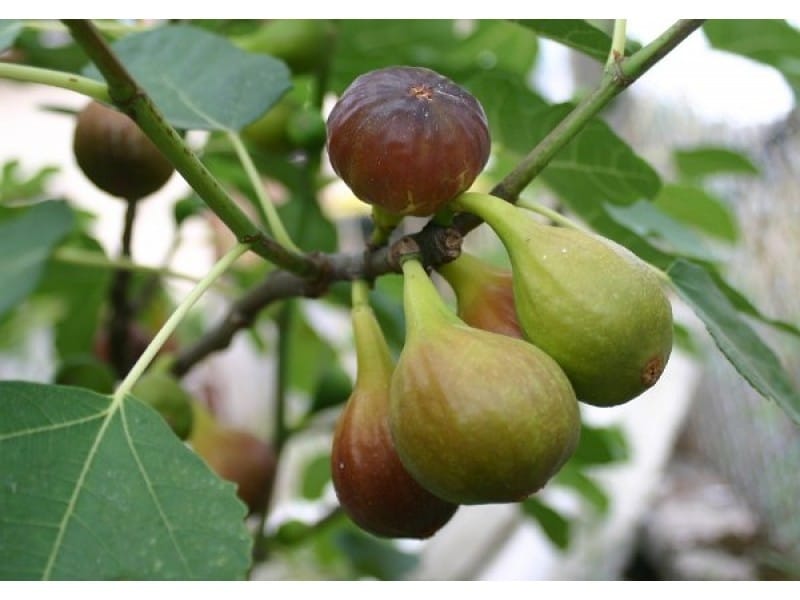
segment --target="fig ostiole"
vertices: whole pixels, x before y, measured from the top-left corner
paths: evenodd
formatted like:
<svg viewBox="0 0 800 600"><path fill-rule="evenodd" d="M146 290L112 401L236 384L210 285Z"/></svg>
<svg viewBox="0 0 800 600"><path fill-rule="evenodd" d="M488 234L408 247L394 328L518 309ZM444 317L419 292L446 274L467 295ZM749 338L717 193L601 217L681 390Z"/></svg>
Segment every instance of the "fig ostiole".
<svg viewBox="0 0 800 600"><path fill-rule="evenodd" d="M438 272L442 275L454 291L457 300L458 316L470 326L489 331L524 339L516 312L513 294L513 282L511 270L495 266L467 252L462 252L460 256L455 260L437 267Z"/></svg>
<svg viewBox="0 0 800 600"><path fill-rule="evenodd" d="M446 77L424 67L394 66L365 73L354 80L338 100L327 120L327 148L332 167L360 200L396 215L431 216L456 196L470 187L487 162L490 151L489 129L483 108L475 97Z"/></svg>
<svg viewBox="0 0 800 600"><path fill-rule="evenodd" d="M520 501L543 487L571 456L579 438L581 422L578 404L568 379L556 362L541 350L526 341L468 326L451 311L418 261L412 258L403 263L406 340L392 377L390 395L390 424L393 440L403 464L422 485L438 496L454 503L477 504Z"/></svg>
<svg viewBox="0 0 800 600"><path fill-rule="evenodd" d="M624 403L634 398L656 383L665 367L672 349L673 326L671 304L658 278L647 264L625 248L603 237L570 228L543 224L527 212L496 197L467 192L454 201L454 208L476 214L489 224L505 246L512 264L515 304L525 337L555 359L564 370L572 383L579 401L599 406L610 406Z"/></svg>
<svg viewBox="0 0 800 600"><path fill-rule="evenodd" d="M424 539L432 535L448 522L457 509L457 505L438 498L415 481L400 461L391 438L388 422L390 381L393 369L393 363L388 346L374 314L362 294L361 301L353 303L352 313L357 359L357 379L352 393L346 404L335 429L331 458L331 469L334 488L343 510L359 527L372 534L383 537ZM356 281L357 286L365 284Z"/></svg>

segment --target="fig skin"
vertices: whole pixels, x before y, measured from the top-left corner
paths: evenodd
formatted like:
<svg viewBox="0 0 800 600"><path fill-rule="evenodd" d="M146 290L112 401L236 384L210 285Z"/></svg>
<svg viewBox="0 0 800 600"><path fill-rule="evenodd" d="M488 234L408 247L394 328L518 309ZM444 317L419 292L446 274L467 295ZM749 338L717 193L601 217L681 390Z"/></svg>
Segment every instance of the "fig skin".
<svg viewBox="0 0 800 600"><path fill-rule="evenodd" d="M430 537L450 520L458 507L435 496L413 479L400 461L391 438L388 421L389 401L389 386L393 367L388 347L372 310L366 304L353 306L352 317L356 340L358 371L355 387L339 419L334 435L331 458L331 472L335 491L345 513L361 528L374 535L383 537L424 539Z"/></svg>
<svg viewBox="0 0 800 600"><path fill-rule="evenodd" d="M361 200L396 215L428 216L434 214L456 196L470 187L487 162L490 150L490 139L486 116L479 102L468 92L445 77L431 70L418 67L396 66L369 72L358 77L345 91L331 112L327 122L328 139L327 146L332 168Z"/></svg>
<svg viewBox="0 0 800 600"><path fill-rule="evenodd" d="M272 445L259 439L250 432L221 424L204 408L194 403L194 428L188 441L196 452L218 476L236 484L238 497L248 506L250 514L263 510L268 502L277 472L277 456Z"/></svg>
<svg viewBox="0 0 800 600"><path fill-rule="evenodd" d="M524 337L516 312L513 291L513 279L511 270L496 267L469 253L463 252L456 260L438 267L438 271L448 282L456 295L458 308L457 314L464 322L473 327L521 339Z"/></svg>
<svg viewBox="0 0 800 600"><path fill-rule="evenodd" d="M77 163L89 180L102 190L114 196L130 201L134 201L150 195L162 187L172 175L175 168L129 116L93 100L78 115L73 142L73 150Z"/></svg>
<svg viewBox="0 0 800 600"><path fill-rule="evenodd" d="M390 396L390 428L399 456L410 473L425 487L441 498L460 504L482 504L520 501L543 487L571 456L579 439L581 422L577 400L566 376L556 362L536 347L522 340L470 327L449 310L417 260L404 262L404 303L407 327L407 339L392 377Z"/></svg>
<svg viewBox="0 0 800 600"><path fill-rule="evenodd" d="M666 364L672 349L673 329L671 304L650 267L625 248L605 238L573 229L542 224L518 208L495 197L478 194L465 194L455 202L459 207L483 218L499 236L511 258L517 312L526 337L554 358L566 372L580 401L597 406L612 406L630 401L656 383Z"/></svg>

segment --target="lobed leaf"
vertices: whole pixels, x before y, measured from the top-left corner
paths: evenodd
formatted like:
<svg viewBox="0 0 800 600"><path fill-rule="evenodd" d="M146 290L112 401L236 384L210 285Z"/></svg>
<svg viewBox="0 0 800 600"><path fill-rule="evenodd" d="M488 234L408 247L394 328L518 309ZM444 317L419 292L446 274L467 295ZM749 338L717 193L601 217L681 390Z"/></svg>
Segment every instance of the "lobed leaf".
<svg viewBox="0 0 800 600"><path fill-rule="evenodd" d="M217 478L202 461L174 435L159 414L131 396L114 406L110 398L84 389L24 382L0 382L0 455L4 458L0 491L0 579L110 580L225 579L243 578L249 565L251 540L244 525L245 507L236 497L234 486Z"/></svg>
<svg viewBox="0 0 800 600"><path fill-rule="evenodd" d="M188 24L160 27L126 36L113 44L112 48L119 59L148 94L173 126L183 129L212 130L239 130L266 112L291 87L290 72L283 62L270 56L242 51L225 38ZM84 71L85 76L102 79L97 68L90 64Z"/></svg>
<svg viewBox="0 0 800 600"><path fill-rule="evenodd" d="M763 342L752 328L740 317L740 313L717 284L716 280L701 266L679 258L670 267L667 272L680 294L704 323L719 349L742 376L761 395L776 402L795 422L800 423L800 396L774 352Z"/></svg>

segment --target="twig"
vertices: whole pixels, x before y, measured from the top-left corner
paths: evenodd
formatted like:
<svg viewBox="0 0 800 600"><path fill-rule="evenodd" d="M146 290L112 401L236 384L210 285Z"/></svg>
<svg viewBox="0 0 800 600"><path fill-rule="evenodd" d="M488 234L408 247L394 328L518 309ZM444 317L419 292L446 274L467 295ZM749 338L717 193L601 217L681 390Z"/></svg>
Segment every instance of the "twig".
<svg viewBox="0 0 800 600"><path fill-rule="evenodd" d="M321 267L318 262L305 255L296 253L283 246L257 227L232 199L213 175L190 149L179 134L165 119L146 92L137 83L117 58L92 23L86 20L64 20L65 24L75 40L84 50L108 83L109 96L116 106L134 120L142 130L159 148L203 200L237 237L239 242L250 246L252 250L269 261L283 268L302 275L311 277L319 273Z"/></svg>

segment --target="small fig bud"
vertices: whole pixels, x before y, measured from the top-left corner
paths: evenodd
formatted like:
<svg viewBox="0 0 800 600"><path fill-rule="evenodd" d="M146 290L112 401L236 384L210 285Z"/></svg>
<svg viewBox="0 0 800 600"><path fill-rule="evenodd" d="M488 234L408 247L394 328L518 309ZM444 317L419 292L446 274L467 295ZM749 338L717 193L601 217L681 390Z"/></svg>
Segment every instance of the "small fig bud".
<svg viewBox="0 0 800 600"><path fill-rule="evenodd" d="M77 163L86 176L99 188L111 195L132 201L148 196L162 187L172 175L174 167L129 116L93 100L78 115L73 143L73 150Z"/></svg>
<svg viewBox="0 0 800 600"><path fill-rule="evenodd" d="M440 497L455 503L474 504L519 501L543 487L573 453L580 434L580 415L575 395L566 376L554 360L538 348L522 340L470 327L449 310L417 260L408 260L403 264L404 286L404 304L407 332L406 341L392 377L390 396L390 427L398 454L409 472L424 486Z"/></svg>
<svg viewBox="0 0 800 600"><path fill-rule="evenodd" d="M593 405L608 406L624 403L639 395L658 380L671 353L673 328L671 305L658 280L648 265L622 246L599 236L568 228L541 224L521 209L493 196L468 193L457 199L457 206L481 217L493 228L505 246L512 264L515 301L518 315L526 337L556 360L570 379L579 400Z"/></svg>
<svg viewBox="0 0 800 600"><path fill-rule="evenodd" d="M456 294L458 309L458 315L464 322L473 327L501 334L524 339L516 312L513 294L513 282L511 270L494 266L466 252L462 252L459 258L438 267L438 271L448 282Z"/></svg>
<svg viewBox="0 0 800 600"><path fill-rule="evenodd" d="M432 215L472 184L487 162L490 150L490 139L486 116L479 102L468 92L440 74L425 68L401 66L376 70L360 76L346 89L328 117L328 152L333 169L362 201L380 207L390 214L425 216Z"/></svg>
<svg viewBox="0 0 800 600"><path fill-rule="evenodd" d="M337 424L334 436L331 459L332 478L337 496L343 509L358 526L374 535L386 537L427 538L448 522L457 509L457 505L445 501L435 496L413 479L400 461L391 438L388 421L390 380L393 367L387 344L371 308L365 304L357 304L352 310L358 366L357 380L353 391Z"/></svg>

